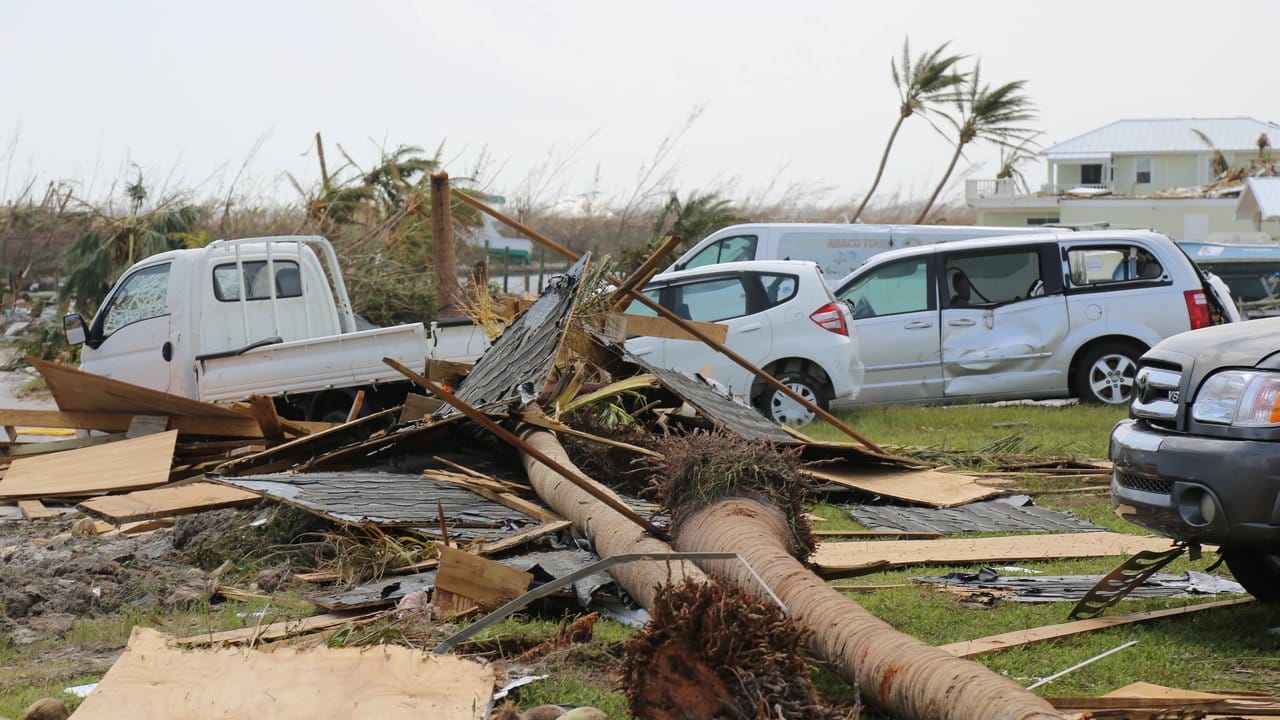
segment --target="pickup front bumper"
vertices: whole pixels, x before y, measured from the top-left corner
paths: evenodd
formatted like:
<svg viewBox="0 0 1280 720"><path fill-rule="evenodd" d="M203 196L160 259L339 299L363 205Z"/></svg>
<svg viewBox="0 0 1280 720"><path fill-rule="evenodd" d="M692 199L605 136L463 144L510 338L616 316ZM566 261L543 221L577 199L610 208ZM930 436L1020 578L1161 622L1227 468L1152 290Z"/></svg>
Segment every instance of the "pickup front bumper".
<svg viewBox="0 0 1280 720"><path fill-rule="evenodd" d="M1112 430L1109 453L1114 465L1111 486L1112 505L1120 516L1129 521L1174 539L1272 551L1280 550L1280 442L1222 439L1165 432L1135 420L1123 420Z"/></svg>

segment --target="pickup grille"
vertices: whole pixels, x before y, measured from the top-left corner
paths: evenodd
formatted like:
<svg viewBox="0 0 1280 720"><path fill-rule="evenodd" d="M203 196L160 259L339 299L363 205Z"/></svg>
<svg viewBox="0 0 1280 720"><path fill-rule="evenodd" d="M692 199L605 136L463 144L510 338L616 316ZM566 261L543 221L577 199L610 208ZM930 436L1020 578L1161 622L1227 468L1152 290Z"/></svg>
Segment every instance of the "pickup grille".
<svg viewBox="0 0 1280 720"><path fill-rule="evenodd" d="M1167 495L1172 494L1172 481L1152 478L1116 470L1114 474L1114 478L1118 485L1124 488L1137 491Z"/></svg>
<svg viewBox="0 0 1280 720"><path fill-rule="evenodd" d="M1176 423L1183 398L1181 368L1143 365L1135 377L1135 385L1131 409L1132 416L1157 424L1172 428Z"/></svg>

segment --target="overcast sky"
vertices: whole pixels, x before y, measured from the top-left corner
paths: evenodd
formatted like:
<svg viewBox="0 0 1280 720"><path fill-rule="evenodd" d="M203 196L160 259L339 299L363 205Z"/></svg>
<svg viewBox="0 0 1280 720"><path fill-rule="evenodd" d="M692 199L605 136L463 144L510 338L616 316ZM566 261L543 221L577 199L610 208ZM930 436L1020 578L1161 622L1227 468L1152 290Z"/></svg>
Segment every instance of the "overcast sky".
<svg viewBox="0 0 1280 720"><path fill-rule="evenodd" d="M151 183L221 192L248 163L236 187L294 201L285 170L306 184L319 182L313 135L323 133L332 170L339 162L337 144L366 166L382 149L408 143L442 151L452 175L480 172L490 190L508 193L535 186L555 195L597 188L607 197L626 196L661 142L701 109L671 156L679 189L729 188L738 197L793 185L825 190L824 202L853 202L868 188L898 107L889 64L909 35L914 53L950 40L952 49L981 59L983 78L995 83L1026 79L1046 147L1121 118L1246 116L1280 121L1280 96L1271 83L1275 43L1267 33L1280 13L1274 2L1118 2L1104 3L963 2L590 1L357 2L330 0L224 0L220 2L0 0L0 200L9 200L26 181L73 180L85 196L100 195L136 163ZM924 121L912 118L898 139L879 195L924 198L944 171L950 148ZM981 145L966 154L972 177L993 177L998 167L997 151ZM546 183L526 180L548 158L558 169ZM1023 170L1035 183L1045 180L1040 162Z"/></svg>

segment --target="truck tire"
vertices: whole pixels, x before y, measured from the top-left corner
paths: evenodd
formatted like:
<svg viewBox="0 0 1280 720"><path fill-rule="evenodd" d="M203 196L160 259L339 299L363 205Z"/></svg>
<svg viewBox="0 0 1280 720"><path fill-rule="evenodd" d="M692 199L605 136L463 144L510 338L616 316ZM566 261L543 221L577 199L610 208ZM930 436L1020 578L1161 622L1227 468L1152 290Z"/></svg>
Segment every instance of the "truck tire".
<svg viewBox="0 0 1280 720"><path fill-rule="evenodd" d="M1083 402L1090 403L1118 405L1128 403L1132 397L1138 359L1143 353L1136 344L1122 342L1108 342L1093 347L1080 355L1075 371L1074 386L1077 397Z"/></svg>
<svg viewBox="0 0 1280 720"><path fill-rule="evenodd" d="M765 391L757 397L756 406L761 413L774 422L794 427L801 426L813 421L817 416L772 387L766 387ZM829 406L830 391L824 384L805 372L786 372L775 377L782 383L822 409L827 410Z"/></svg>
<svg viewBox="0 0 1280 720"><path fill-rule="evenodd" d="M1280 555L1264 551L1233 549L1224 549L1225 561L1235 578L1248 592L1261 601L1269 603L1280 603Z"/></svg>

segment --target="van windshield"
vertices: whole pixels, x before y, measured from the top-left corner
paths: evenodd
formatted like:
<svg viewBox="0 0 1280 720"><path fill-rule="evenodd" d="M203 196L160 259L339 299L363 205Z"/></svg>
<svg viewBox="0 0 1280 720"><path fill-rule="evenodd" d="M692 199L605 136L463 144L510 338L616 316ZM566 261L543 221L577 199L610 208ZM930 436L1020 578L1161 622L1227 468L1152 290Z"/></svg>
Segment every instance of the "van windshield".
<svg viewBox="0 0 1280 720"><path fill-rule="evenodd" d="M691 269L721 263L751 260L756 259L756 249L759 239L754 235L740 235L721 239L709 245L694 255L683 265L680 269Z"/></svg>

